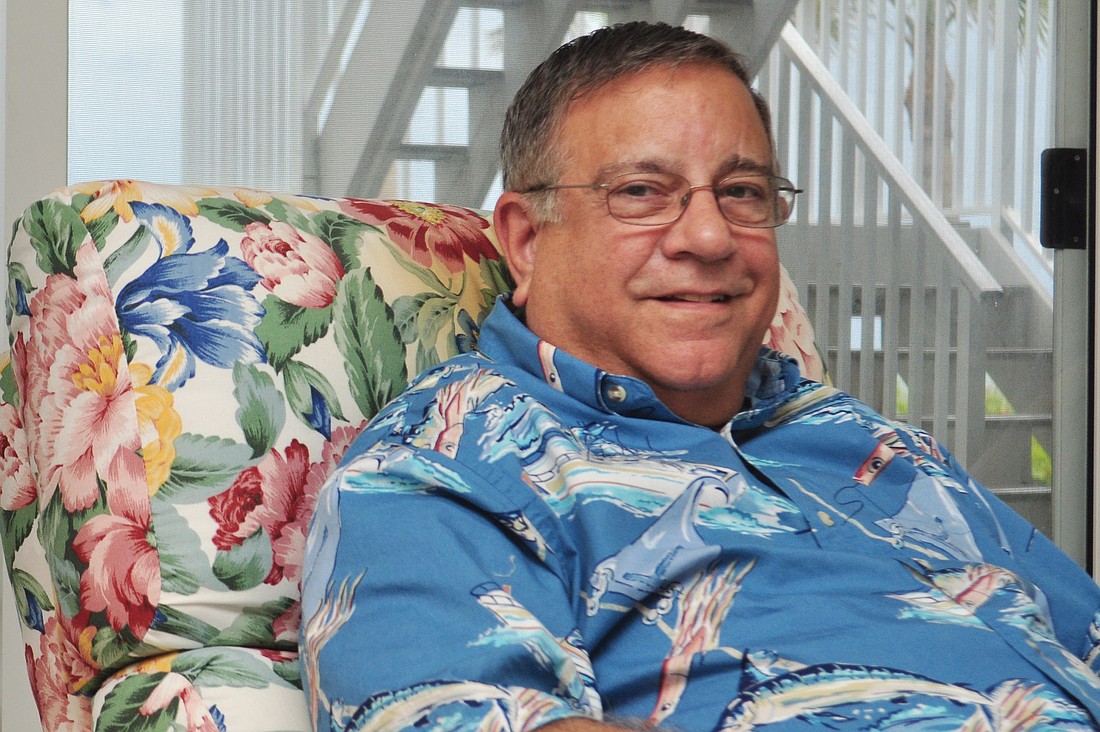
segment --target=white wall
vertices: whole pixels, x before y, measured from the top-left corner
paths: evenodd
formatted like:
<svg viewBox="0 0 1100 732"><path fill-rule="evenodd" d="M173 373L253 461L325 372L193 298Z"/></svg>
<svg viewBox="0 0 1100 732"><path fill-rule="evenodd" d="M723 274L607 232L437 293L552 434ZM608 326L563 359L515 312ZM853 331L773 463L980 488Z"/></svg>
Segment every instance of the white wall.
<svg viewBox="0 0 1100 732"><path fill-rule="evenodd" d="M15 607L10 584L5 577L0 594L0 657L0 729L12 732L23 732L38 728L38 718L33 704L24 661L23 646L15 613Z"/></svg>
<svg viewBox="0 0 1100 732"><path fill-rule="evenodd" d="M2 240L6 245L12 221L29 202L66 182L67 78L67 0L0 0L0 42L3 46L0 62L3 66L3 146L0 150L0 164L4 172L2 179ZM37 714L32 701L10 583L5 575L0 583L0 731L25 732L39 728ZM0 333L5 344L8 335Z"/></svg>

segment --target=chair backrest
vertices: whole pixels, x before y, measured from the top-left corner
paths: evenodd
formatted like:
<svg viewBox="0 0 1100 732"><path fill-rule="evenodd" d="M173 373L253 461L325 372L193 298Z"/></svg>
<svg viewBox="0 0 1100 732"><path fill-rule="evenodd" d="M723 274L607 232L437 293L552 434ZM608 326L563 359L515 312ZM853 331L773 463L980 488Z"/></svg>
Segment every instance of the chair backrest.
<svg viewBox="0 0 1100 732"><path fill-rule="evenodd" d="M0 536L24 631L28 667L44 728L126 729L140 714L144 730L168 730L175 723L238 730L309 730L297 659L301 565L305 531L318 488L362 425L418 371L475 345L479 322L510 281L485 215L458 207L397 201L313 198L226 187L157 185L135 181L107 181L69 187L33 203L17 223L9 254L7 312L11 349L0 365ZM811 379L822 376L809 325L785 274L783 297L768 342L798 358Z"/></svg>

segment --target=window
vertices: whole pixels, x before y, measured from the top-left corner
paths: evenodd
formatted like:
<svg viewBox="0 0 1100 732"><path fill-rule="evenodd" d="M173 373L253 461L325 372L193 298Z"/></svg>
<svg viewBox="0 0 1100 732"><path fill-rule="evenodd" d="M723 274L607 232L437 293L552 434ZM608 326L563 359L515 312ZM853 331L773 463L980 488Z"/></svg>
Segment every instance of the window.
<svg viewBox="0 0 1100 732"><path fill-rule="evenodd" d="M1037 156L1052 140L1057 3L983 3L805 2L712 5L679 21L724 38L743 51L774 111L783 172L808 191L780 236L784 259L797 283L836 383L887 413L930 429L983 481L1042 528L1053 533L1052 464L1059 458L1053 439L1053 258L1037 246ZM407 197L489 208L501 190L495 149L503 107L530 67L562 40L642 12L601 7L574 13L553 3L460 8L449 17L430 2L410 2L397 14L386 3L288 0L280 3L155 0L155 11L109 0L71 0L70 81L70 180L116 176L225 183L334 195Z"/></svg>

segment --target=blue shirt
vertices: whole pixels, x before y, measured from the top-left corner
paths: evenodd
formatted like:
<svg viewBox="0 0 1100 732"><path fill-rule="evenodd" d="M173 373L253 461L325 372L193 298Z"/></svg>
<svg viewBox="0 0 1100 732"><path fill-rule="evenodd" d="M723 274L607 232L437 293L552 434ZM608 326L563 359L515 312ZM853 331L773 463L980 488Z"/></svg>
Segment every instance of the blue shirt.
<svg viewBox="0 0 1100 732"><path fill-rule="evenodd" d="M320 495L307 546L302 642L306 687L320 729L526 730L568 715L640 719L684 730L805 729L1091 729L1100 716L1099 588L1091 579L1041 534L979 485L926 433L886 419L845 393L801 378L792 359L762 351L749 384L747 407L719 432L689 423L670 412L642 381L604 372L540 341L499 301L482 328L479 352L461 356L424 374L370 424Z"/></svg>

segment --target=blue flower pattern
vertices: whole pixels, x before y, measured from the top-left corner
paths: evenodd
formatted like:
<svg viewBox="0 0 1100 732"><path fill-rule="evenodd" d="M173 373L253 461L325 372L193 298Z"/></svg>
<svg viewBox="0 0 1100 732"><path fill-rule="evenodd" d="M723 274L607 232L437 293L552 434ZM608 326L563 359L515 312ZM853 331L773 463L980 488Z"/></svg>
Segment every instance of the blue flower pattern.
<svg viewBox="0 0 1100 732"><path fill-rule="evenodd" d="M123 331L154 340L161 354L153 379L172 391L195 375L196 359L225 369L237 363L262 363L265 359L264 351L254 332L265 311L251 291L261 279L243 260L228 255L228 245L224 239L208 250L192 252L193 238L190 225L182 214L158 204L133 203L135 215L151 231L165 254L139 276L121 288L115 305Z"/></svg>

